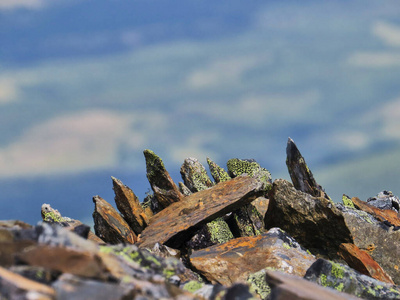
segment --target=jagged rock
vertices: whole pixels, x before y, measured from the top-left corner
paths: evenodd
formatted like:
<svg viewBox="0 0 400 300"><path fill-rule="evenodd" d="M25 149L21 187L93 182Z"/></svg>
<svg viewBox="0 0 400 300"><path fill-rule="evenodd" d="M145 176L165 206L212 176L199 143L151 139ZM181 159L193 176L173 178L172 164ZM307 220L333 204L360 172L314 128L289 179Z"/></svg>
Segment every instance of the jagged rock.
<svg viewBox="0 0 400 300"><path fill-rule="evenodd" d="M261 234L264 230L264 218L254 205L250 204L237 209L232 216L231 223L230 223L235 236L251 236ZM255 160L243 159L245 160L234 158L236 159L231 159L227 162L228 172L231 177L235 177L243 174L247 174L251 177L255 178L270 185L271 181L271 175L267 169L261 167Z"/></svg>
<svg viewBox="0 0 400 300"><path fill-rule="evenodd" d="M354 295L363 299L400 299L400 292L392 287L394 286L359 273L347 266L329 261L324 259L319 259L308 269L304 278L310 281L315 282L323 286L332 288L342 292Z"/></svg>
<svg viewBox="0 0 400 300"><path fill-rule="evenodd" d="M367 251L370 255L390 276L396 284L400 284L400 230L394 231L384 224L379 222L369 214L364 211L349 208L337 203L336 207L341 210L347 226L353 237L353 243L359 248Z"/></svg>
<svg viewBox="0 0 400 300"><path fill-rule="evenodd" d="M260 197L256 199L255 199L251 204L256 207L256 208L261 215L264 221L264 219L265 215L268 209L269 201L270 200L264 197Z"/></svg>
<svg viewBox="0 0 400 300"><path fill-rule="evenodd" d="M180 182L178 183L180 192L185 196L188 196L192 194L192 192L190 190L184 183Z"/></svg>
<svg viewBox="0 0 400 300"><path fill-rule="evenodd" d="M257 272L265 268L271 268L278 269L293 274L303 276L308 268L315 260L314 256L308 253L292 238L278 228L273 228L266 233L257 236L236 238L226 243L193 252L190 258L190 262L197 271L213 283L219 283L225 285L229 285L237 281L246 281L250 274Z"/></svg>
<svg viewBox="0 0 400 300"><path fill-rule="evenodd" d="M383 270L377 262L373 260L371 256L365 251L360 249L353 244L341 244L339 248L339 252L340 256L344 259L349 266L357 271L362 274L367 275L378 280L391 284L395 284L394 283L390 276Z"/></svg>
<svg viewBox="0 0 400 300"><path fill-rule="evenodd" d="M41 208L41 212L42 220L47 223L53 224L54 223L66 228L70 229L79 235L87 239L94 241L98 243L104 243L104 241L102 240L91 231L89 226L83 224L81 221L69 218L70 217L63 217L60 212L56 209L52 208L49 204L44 203Z"/></svg>
<svg viewBox="0 0 400 300"><path fill-rule="evenodd" d="M153 211L156 213L166 207L175 202L179 202L185 196L181 194L178 188L173 181L169 174L165 168L163 161L153 151L146 149L148 150L144 150L144 155L146 160L146 164L147 176L149 182L154 193L155 198L158 203L158 207L155 207L156 211Z"/></svg>
<svg viewBox="0 0 400 300"><path fill-rule="evenodd" d="M130 227L136 234L140 234L143 230L148 224L150 219L140 204L139 200L132 190L127 186L126 186L119 180L113 177L112 178L113 183L113 187L115 194L115 202L118 209L122 215L124 219Z"/></svg>
<svg viewBox="0 0 400 300"><path fill-rule="evenodd" d="M259 196L265 193L265 186L262 182L247 176L241 176L226 182L220 183L209 189L201 191L186 197L184 201L173 204L154 216L149 226L142 232L141 237L140 247L145 247L152 248L157 243L166 244L176 249L191 238L193 234L201 225L213 220L235 210L239 207L249 203Z"/></svg>
<svg viewBox="0 0 400 300"><path fill-rule="evenodd" d="M99 196L94 196L93 201L95 204L95 209L93 213L94 227L96 235L106 242L111 244L126 243L134 244L137 239L136 235L125 221L115 209L106 201Z"/></svg>
<svg viewBox="0 0 400 300"><path fill-rule="evenodd" d="M327 288L322 287L314 283L299 277L290 275L275 271L267 271L266 275L266 279L271 288L271 293L268 299L271 300L286 300L288 299L295 300L355 300L359 298Z"/></svg>
<svg viewBox="0 0 400 300"><path fill-rule="evenodd" d="M190 157L185 159L181 167L180 172L183 180L186 187L188 187L190 191L194 193L208 188L213 186L213 183L208 176L207 172L202 164L195 158Z"/></svg>
<svg viewBox="0 0 400 300"><path fill-rule="evenodd" d="M224 243L230 240L234 237L226 221L221 217L220 217L202 226L186 244L188 248L196 250L205 248L214 245Z"/></svg>
<svg viewBox="0 0 400 300"><path fill-rule="evenodd" d="M371 197L367 199L367 203L376 207L380 209L390 209L395 211L398 212L400 211L400 201L399 197L395 196L391 191L387 191L385 190L378 194L374 197Z"/></svg>
<svg viewBox="0 0 400 300"><path fill-rule="evenodd" d="M363 201L356 197L353 197L351 200L356 208L366 212L370 214L379 221L381 222L385 222L385 221L389 222L392 226L400 226L400 218L398 214L395 210L389 209L381 209L367 203Z"/></svg>
<svg viewBox="0 0 400 300"><path fill-rule="evenodd" d="M287 151L287 158L286 162L290 176L292 180L294 187L298 190L309 194L315 197L323 197L330 200L330 198L319 184L317 184L311 171L308 167L303 157L294 142L290 137L287 143L286 153Z"/></svg>
<svg viewBox="0 0 400 300"><path fill-rule="evenodd" d="M99 300L105 299L103 300L113 299L117 300L134 299L135 297L134 289L133 285L102 282L94 280L82 278L71 274L63 274L53 285L53 286L57 293L57 300L90 300L94 299Z"/></svg>
<svg viewBox="0 0 400 300"><path fill-rule="evenodd" d="M0 267L0 299L11 299L41 299L45 300L56 299L56 293L54 289L46 285L26 278L18 274L12 272L4 268Z"/></svg>
<svg viewBox="0 0 400 300"><path fill-rule="evenodd" d="M342 199L343 205L346 206L350 207L351 208L355 208L355 207L351 199L347 195L343 194Z"/></svg>
<svg viewBox="0 0 400 300"><path fill-rule="evenodd" d="M214 162L211 159L207 158L207 162L209 166L210 172L212 176L216 183L218 183L226 181L231 179L231 178L228 173Z"/></svg>
<svg viewBox="0 0 400 300"><path fill-rule="evenodd" d="M317 198L298 190L288 181L282 179L278 179L274 181L272 189L268 196L270 200L268 210L265 216L265 220L266 228L275 227L280 227L297 240L302 245L307 248L312 252L330 256L331 257L337 257L337 252L340 244L353 242L352 235L341 212L333 204L330 200L322 197Z"/></svg>

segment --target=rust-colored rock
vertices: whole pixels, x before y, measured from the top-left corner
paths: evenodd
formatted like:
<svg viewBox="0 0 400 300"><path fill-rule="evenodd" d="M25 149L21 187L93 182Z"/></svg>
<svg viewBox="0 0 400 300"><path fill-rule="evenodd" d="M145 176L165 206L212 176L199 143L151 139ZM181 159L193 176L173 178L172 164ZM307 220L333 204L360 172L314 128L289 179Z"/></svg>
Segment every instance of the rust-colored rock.
<svg viewBox="0 0 400 300"><path fill-rule="evenodd" d="M374 278L378 280L392 284L394 284L393 280L370 255L366 251L359 249L356 245L349 243L342 243L339 248L339 253L349 266L354 269L363 274Z"/></svg>
<svg viewBox="0 0 400 300"><path fill-rule="evenodd" d="M41 299L43 300L56 299L56 294L54 289L48 286L26 278L1 267L0 268L0 299L9 299Z"/></svg>
<svg viewBox="0 0 400 300"><path fill-rule="evenodd" d="M146 149L144 152L146 163L147 177L159 206L155 208L155 213L175 202L178 202L185 197L181 193L178 188L173 181L165 167L163 161L153 151Z"/></svg>
<svg viewBox="0 0 400 300"><path fill-rule="evenodd" d="M294 300L351 300L361 299L351 295L339 292L333 289L327 288L299 277L286 274L274 271L266 271L266 278L267 282L271 288L271 296L267 299L274 300L285 300L289 299Z"/></svg>
<svg viewBox="0 0 400 300"><path fill-rule="evenodd" d="M179 246L191 238L196 229L205 223L213 220L235 210L244 205L249 203L264 193L265 185L261 182L253 178L246 176L241 176L234 179L220 183L213 187L196 193L186 197L185 200L171 205L154 216L151 221L149 226L142 232L140 246L151 248L158 242L162 244L166 244L174 248L179 248Z"/></svg>
<svg viewBox="0 0 400 300"><path fill-rule="evenodd" d="M144 210L140 204L139 200L132 190L128 186L124 185L121 181L116 178L112 177L113 184L113 188L115 193L115 202L118 209L121 213L124 219L135 233L138 234L142 232L144 228L148 225L149 219Z"/></svg>
<svg viewBox="0 0 400 300"><path fill-rule="evenodd" d="M272 268L300 276L304 276L307 270L315 260L314 256L308 253L292 238L278 228L274 228L266 233L257 236L236 238L225 243L197 251L194 251L190 258L191 263L197 271L213 283L219 283L225 285L229 285L238 281L246 281L250 274L257 272L265 268Z"/></svg>
<svg viewBox="0 0 400 300"><path fill-rule="evenodd" d="M315 197L323 197L330 200L330 198L323 189L316 181L311 171L308 167L304 159L293 140L289 137L287 144L286 153L287 151L287 158L286 162L290 176L292 180L293 184L296 189L309 194Z"/></svg>
<svg viewBox="0 0 400 300"><path fill-rule="evenodd" d="M363 210L364 211L370 214L376 218L378 220L382 222L387 221L392 225L396 226L400 226L400 218L397 212L393 210L387 209L380 209L363 201L356 197L353 197L351 200L357 209Z"/></svg>
<svg viewBox="0 0 400 300"><path fill-rule="evenodd" d="M106 242L111 244L126 243L134 244L136 242L137 238L136 234L135 234L126 222L116 210L106 201L99 196L92 197L95 204L95 209L93 213L94 227L96 235Z"/></svg>

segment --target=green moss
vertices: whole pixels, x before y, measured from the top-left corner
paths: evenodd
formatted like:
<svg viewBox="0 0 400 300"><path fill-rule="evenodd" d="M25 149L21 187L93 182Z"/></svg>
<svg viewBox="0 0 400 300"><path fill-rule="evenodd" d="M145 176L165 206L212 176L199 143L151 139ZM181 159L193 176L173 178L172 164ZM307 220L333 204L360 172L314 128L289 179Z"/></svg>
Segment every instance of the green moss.
<svg viewBox="0 0 400 300"><path fill-rule="evenodd" d="M204 286L204 284L194 280L193 280L191 281L190 281L184 285L183 290L189 291L189 292L193 293L199 289Z"/></svg>
<svg viewBox="0 0 400 300"><path fill-rule="evenodd" d="M65 220L64 218L58 215L53 212L47 212L49 213L45 213L44 216L43 220L47 222L64 222Z"/></svg>
<svg viewBox="0 0 400 300"><path fill-rule="evenodd" d="M291 249L290 245L286 243L285 244L284 242L282 246L286 249Z"/></svg>
<svg viewBox="0 0 400 300"><path fill-rule="evenodd" d="M342 200L343 204L348 207L355 208L354 204L353 203L350 198L349 198L344 194L343 193Z"/></svg>
<svg viewBox="0 0 400 300"><path fill-rule="evenodd" d="M208 158L207 157L207 162L209 166L210 172L212 176L217 183L227 181L231 179L231 178L227 172L222 168Z"/></svg>
<svg viewBox="0 0 400 300"><path fill-rule="evenodd" d="M176 274L174 270L168 269L164 269L163 272L163 274L167 279L175 275Z"/></svg>
<svg viewBox="0 0 400 300"><path fill-rule="evenodd" d="M266 268L262 270L257 272L250 275L247 280L250 286L250 291L253 293L257 293L260 297L262 299L267 299L268 295L271 293L271 289L267 283L265 276L266 272Z"/></svg>
<svg viewBox="0 0 400 300"><path fill-rule="evenodd" d="M320 277L320 281L321 285L326 287L327 285L328 287L327 276L324 274L323 273Z"/></svg>
<svg viewBox="0 0 400 300"><path fill-rule="evenodd" d="M232 239L233 239L233 235L229 228L228 224L221 218L217 218L217 219L207 223L207 227L211 235L211 241L214 243L224 243Z"/></svg>
<svg viewBox="0 0 400 300"><path fill-rule="evenodd" d="M343 279L345 270L343 267L336 263L333 263L332 261L332 267L331 274L336 278L338 278Z"/></svg>
<svg viewBox="0 0 400 300"><path fill-rule="evenodd" d="M158 156L152 151L148 149L147 149L143 152L145 157L146 163L147 178L151 181L155 178L160 171L166 171L164 164L161 158Z"/></svg>

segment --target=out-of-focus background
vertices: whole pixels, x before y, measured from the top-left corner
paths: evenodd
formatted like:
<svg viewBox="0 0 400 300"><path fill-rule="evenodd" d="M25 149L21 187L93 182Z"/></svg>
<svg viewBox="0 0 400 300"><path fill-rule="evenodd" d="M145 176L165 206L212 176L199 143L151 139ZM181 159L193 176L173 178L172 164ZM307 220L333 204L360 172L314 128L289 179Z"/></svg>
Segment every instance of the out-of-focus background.
<svg viewBox="0 0 400 300"><path fill-rule="evenodd" d="M335 201L340 201L343 193L365 199L385 189L400 195L400 6L399 0L304 1L116 0L0 0L0 219L20 219L33 224L40 220L41 203L49 203L64 215L90 223L93 210L92 196L98 194L114 205L111 176L119 178L142 199L149 189L142 150L149 148L161 157L176 183L180 180L179 168L186 157L196 157L205 165L207 156L223 167L229 158L252 158L271 171L273 178L289 178L285 162L287 137L293 138L319 183Z"/></svg>

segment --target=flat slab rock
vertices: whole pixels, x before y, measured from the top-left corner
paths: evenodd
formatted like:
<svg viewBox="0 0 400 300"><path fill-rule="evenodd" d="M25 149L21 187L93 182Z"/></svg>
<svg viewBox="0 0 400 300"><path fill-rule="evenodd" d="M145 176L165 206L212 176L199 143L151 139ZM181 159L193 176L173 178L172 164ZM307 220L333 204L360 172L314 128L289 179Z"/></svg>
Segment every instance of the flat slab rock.
<svg viewBox="0 0 400 300"><path fill-rule="evenodd" d="M274 228L265 233L257 236L247 237L243 237L231 240L226 243L214 246L194 252L190 258L192 265L204 276L211 282L225 285L229 285L238 281L246 281L251 274L266 268L271 268L299 276L304 276L307 270L316 260L314 256L308 253L292 238L279 228Z"/></svg>
<svg viewBox="0 0 400 300"><path fill-rule="evenodd" d="M153 248L156 243L165 244L173 248L177 248L190 238L193 233L200 225L213 220L235 210L244 205L249 203L264 193L265 186L259 181L253 178L246 176L241 176L234 179L220 183L209 189L201 191L186 197L183 201L177 202L172 204L154 216L151 220L149 225L142 233L140 238L139 247Z"/></svg>

